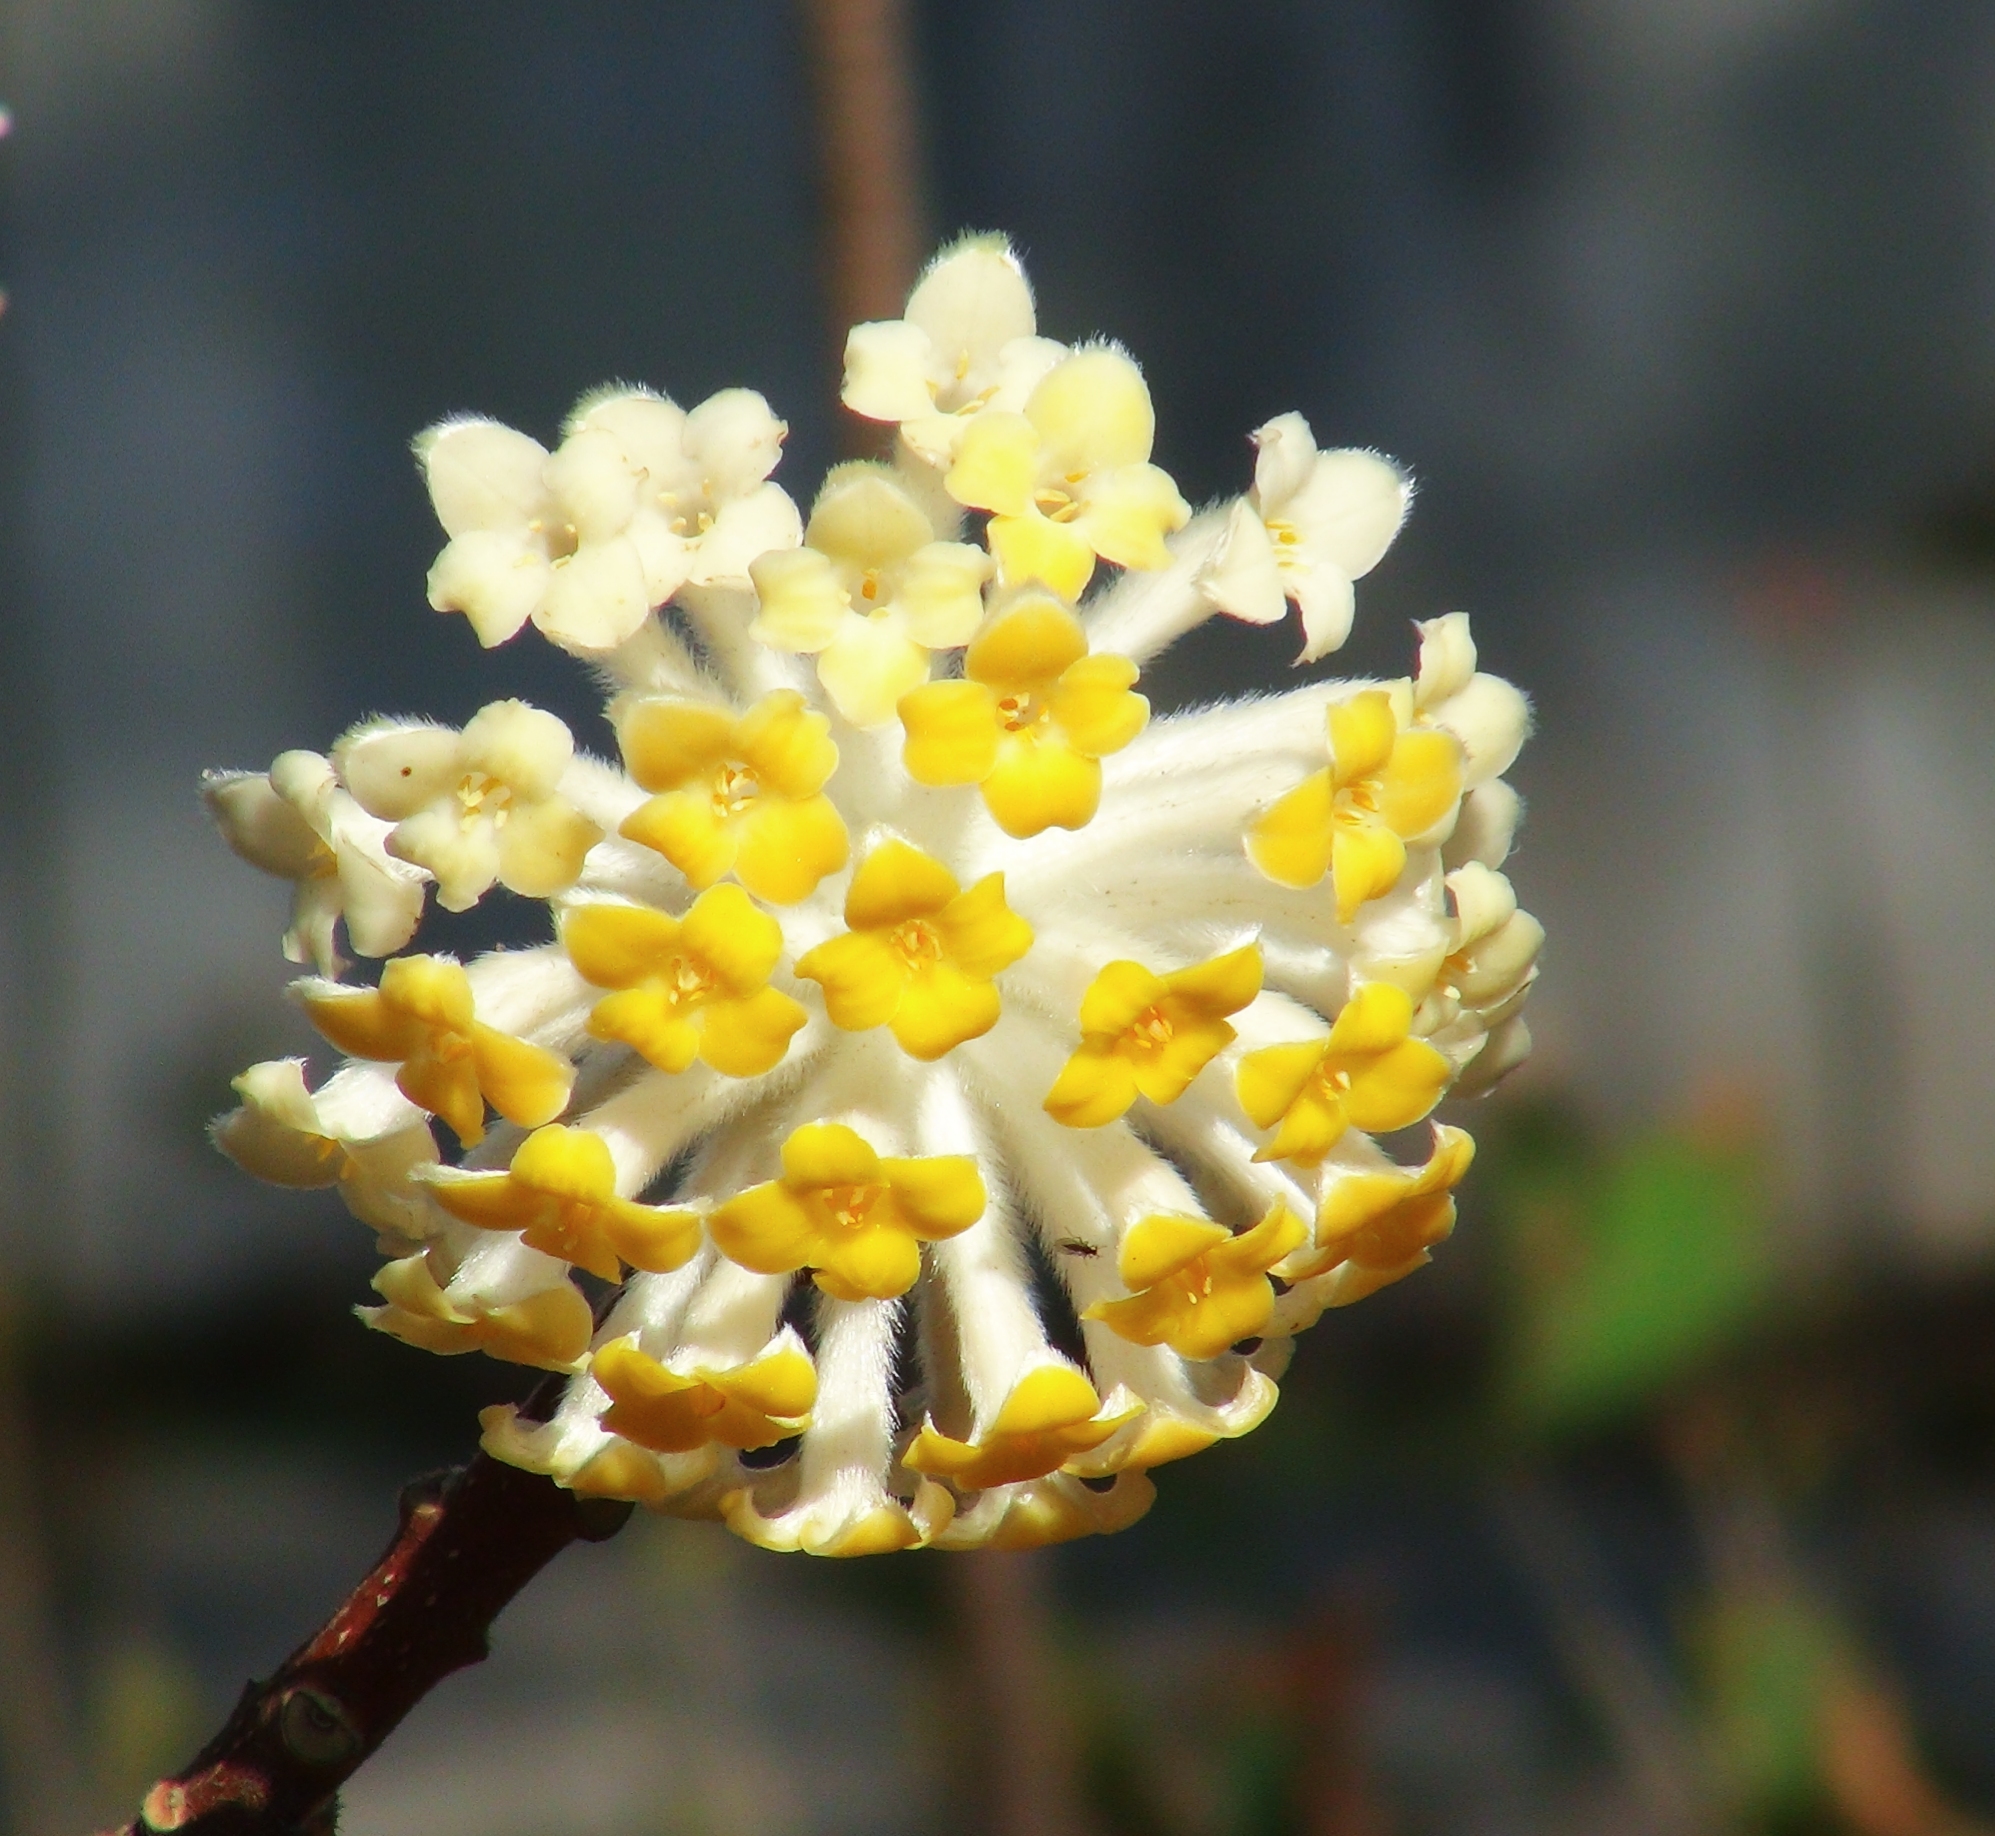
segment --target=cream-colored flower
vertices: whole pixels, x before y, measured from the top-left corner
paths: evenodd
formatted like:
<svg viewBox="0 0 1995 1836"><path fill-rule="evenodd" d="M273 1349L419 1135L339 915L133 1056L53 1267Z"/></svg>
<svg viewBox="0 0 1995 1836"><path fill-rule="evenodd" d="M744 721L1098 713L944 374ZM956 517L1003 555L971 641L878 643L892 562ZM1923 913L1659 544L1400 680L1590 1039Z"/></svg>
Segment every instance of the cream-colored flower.
<svg viewBox="0 0 1995 1836"><path fill-rule="evenodd" d="M1227 614L1254 623L1275 623L1293 599L1301 615L1305 642L1298 662L1310 662L1340 647L1349 633L1355 605L1354 583L1379 563L1404 520L1412 492L1405 474L1389 461L1359 448L1319 452L1305 418L1291 412L1266 423L1253 437L1258 450L1253 491L1234 505L1221 540L1199 575L1202 588L1214 605Z"/></svg>
<svg viewBox="0 0 1995 1836"><path fill-rule="evenodd" d="M939 540L929 517L906 485L886 466L856 461L831 472L813 507L803 547L766 553L750 566L760 606L750 634L777 650L817 655L819 681L842 717L859 726L876 726L891 720L900 697L928 678L931 651L966 645L983 615L982 587L993 567L989 556L977 545Z"/></svg>
<svg viewBox="0 0 1995 1836"><path fill-rule="evenodd" d="M459 732L434 725L376 721L354 728L336 744L333 757L341 778L364 810L393 826L386 843L388 852L435 875L440 905L460 912L476 904L496 881L527 897L547 898L573 887L588 851L605 833L558 792L573 757L573 738L558 717L514 699L488 704Z"/></svg>
<svg viewBox="0 0 1995 1836"><path fill-rule="evenodd" d="M847 339L842 399L848 408L870 419L899 423L902 436L916 453L935 465L949 463L970 417L985 407L1019 410L1040 378L1067 354L1065 346L1037 336L1032 296L1019 262L1002 237L971 235L936 256L911 293L902 319L856 325Z"/></svg>
<svg viewBox="0 0 1995 1836"><path fill-rule="evenodd" d="M722 391L689 413L646 390L614 390L583 398L552 455L529 437L491 420L467 419L441 423L416 442L435 509L450 540L430 572L428 597L435 609L463 612L486 647L509 640L530 618L550 639L582 654L609 651L634 636L650 611L687 585L746 586L748 564L766 549L796 545L801 529L795 505L769 477L786 431L759 395L743 390Z"/></svg>
<svg viewBox="0 0 1995 1836"><path fill-rule="evenodd" d="M371 816L339 784L332 762L315 752L290 751L278 756L267 774L212 771L203 778L203 796L229 847L254 867L296 883L292 920L282 942L287 961L313 964L323 976L337 976L345 965L334 940L336 927L343 919L351 947L361 956L386 957L407 943L421 922L424 876L386 853L390 825Z"/></svg>

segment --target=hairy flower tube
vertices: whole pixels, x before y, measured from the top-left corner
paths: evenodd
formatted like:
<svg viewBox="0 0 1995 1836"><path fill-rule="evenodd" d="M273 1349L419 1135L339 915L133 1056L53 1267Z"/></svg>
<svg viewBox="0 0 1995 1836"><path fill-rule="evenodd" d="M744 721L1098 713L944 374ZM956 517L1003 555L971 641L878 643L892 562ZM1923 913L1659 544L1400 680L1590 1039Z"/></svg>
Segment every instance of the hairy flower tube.
<svg viewBox="0 0 1995 1836"><path fill-rule="evenodd" d="M766 1548L852 1555L915 1547L1023 1547L1128 1525L1152 1503L1151 1470L1252 1429L1271 1410L1295 1332L1422 1265L1451 1231L1474 1144L1451 1118L1410 1158L1401 1133L1518 1064L1543 935L1502 874L1520 804L1503 777L1529 728L1523 697L1482 669L1462 613L1421 624L1415 669L1394 682L1306 679L1285 693L1153 718L1143 669L1214 612L1265 623L1297 604L1309 658L1335 647L1409 500L1405 475L1376 454L1319 448L1299 414L1265 425L1246 492L1194 515L1154 458L1150 384L1119 346L1041 337L1023 270L1000 238L970 237L936 258L898 319L853 329L843 399L892 437L893 457L835 468L804 519L774 471L784 428L757 394L730 389L691 411L625 386L584 397L553 450L488 420L448 421L417 444L446 541L429 593L489 646L534 627L604 681L619 758L588 757L551 713L496 700L463 728L370 719L329 749L208 780L207 799L232 848L296 888L286 950L317 968L295 994L339 1061L251 1066L214 1140L247 1171L280 1185L334 1187L379 1239L372 1326L430 1353L479 1353L569 1377L550 1420L487 1410L484 1447L576 1490L724 1523ZM546 906L545 941L460 961L415 945L427 888L451 911L506 891ZM352 978L335 944L382 966Z"/></svg>

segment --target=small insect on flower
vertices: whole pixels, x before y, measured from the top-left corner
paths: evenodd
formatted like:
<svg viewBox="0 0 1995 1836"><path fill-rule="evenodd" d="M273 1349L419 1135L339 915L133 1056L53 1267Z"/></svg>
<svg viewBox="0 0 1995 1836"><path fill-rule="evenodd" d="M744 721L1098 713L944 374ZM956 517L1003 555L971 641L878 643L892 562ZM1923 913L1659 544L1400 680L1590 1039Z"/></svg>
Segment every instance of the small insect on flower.
<svg viewBox="0 0 1995 1836"><path fill-rule="evenodd" d="M1042 337L1022 268L1001 238L969 237L933 261L898 319L852 330L843 399L894 434L894 459L837 467L805 516L772 475L786 430L758 394L731 389L688 411L645 389L587 395L552 450L491 420L450 420L416 443L445 537L429 596L490 646L534 627L605 680L620 759L590 758L553 714L492 701L460 732L419 720L368 720L328 749L209 779L209 805L239 855L296 885L286 950L318 967L295 994L343 1060L315 1085L298 1059L252 1067L214 1140L247 1170L281 1185L335 1185L383 1248L369 1324L426 1351L481 1353L570 1376L551 1420L486 1411L486 1450L576 1490L724 1522L763 1547L831 1554L1044 1543L1130 1524L1152 1503L1151 1471L1263 1420L1297 1330L1417 1268L1449 1233L1473 1142L1437 1123L1424 1161L1402 1166L1379 1143L1518 1064L1542 933L1502 874L1520 804L1502 778L1529 728L1523 696L1480 669L1463 613L1421 624L1413 673L1385 683L1309 679L1286 693L1156 719L1138 682L1153 657L1213 613L1269 623L1297 605L1305 660L1335 649L1409 501L1404 474L1371 452L1320 449L1297 413L1260 428L1250 490L1195 515L1153 458L1150 386L1127 352ZM553 942L465 961L413 948L425 904L463 911L499 887L548 905ZM576 1273L616 1285L596 1319ZM385 967L351 983L337 943Z"/></svg>

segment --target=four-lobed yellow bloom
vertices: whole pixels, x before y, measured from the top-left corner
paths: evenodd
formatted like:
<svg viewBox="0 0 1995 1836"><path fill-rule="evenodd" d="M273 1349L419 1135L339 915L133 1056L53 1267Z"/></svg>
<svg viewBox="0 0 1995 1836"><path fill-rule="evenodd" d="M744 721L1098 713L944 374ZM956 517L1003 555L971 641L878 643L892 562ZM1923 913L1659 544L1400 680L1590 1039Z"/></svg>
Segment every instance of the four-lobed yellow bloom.
<svg viewBox="0 0 1995 1836"><path fill-rule="evenodd" d="M1344 1174L1328 1185L1320 1201L1315 1236L1317 1252L1289 1273L1296 1282L1334 1270L1342 1271L1336 1301L1344 1305L1399 1279L1428 1260L1430 1248L1450 1235L1457 1217L1454 1192L1474 1159L1474 1140L1462 1129L1437 1125L1433 1149L1425 1165Z"/></svg>
<svg viewBox="0 0 1995 1836"><path fill-rule="evenodd" d="M1434 1047L1408 1035L1414 1010L1407 992L1392 984L1371 982L1353 993L1324 1038L1271 1046L1244 1056L1235 1077L1240 1106L1258 1127L1276 1130L1274 1139L1256 1153L1258 1160L1286 1159L1302 1166L1319 1165L1351 1126L1367 1132L1389 1132L1416 1123L1432 1109L1452 1074L1449 1060Z"/></svg>
<svg viewBox="0 0 1995 1836"><path fill-rule="evenodd" d="M903 760L911 777L930 786L977 784L993 818L1005 832L1022 840L1052 827L1079 829L1091 820L1101 802L1101 758L1127 747L1147 725L1150 704L1131 689L1140 672L1126 657L1091 653L1081 623L1067 607L1041 591L1030 591L993 617L966 652L964 678L927 683L902 698L898 710L906 733Z"/></svg>
<svg viewBox="0 0 1995 1836"><path fill-rule="evenodd" d="M783 1144L781 1177L733 1197L710 1214L707 1225L721 1252L751 1271L770 1274L810 1268L819 1287L838 1300L891 1299L908 1291L920 1271L919 1244L950 1238L969 1228L985 1211L986 1193L975 1159L969 1156L883 1157L854 1130L841 1124L807 1124L795 1130Z"/></svg>
<svg viewBox="0 0 1995 1836"><path fill-rule="evenodd" d="M470 981L462 966L446 958L418 954L386 963L378 988L349 988L310 980L299 985L300 998L312 1022L331 1043L352 1057L400 1063L395 1084L410 1101L444 1119L467 1147L484 1138L486 1103L509 1121L529 1129L551 1121L566 1108L574 1079L574 1067L558 1055L477 1021Z"/></svg>
<svg viewBox="0 0 1995 1836"><path fill-rule="evenodd" d="M870 851L854 876L843 907L847 931L809 950L796 964L797 976L820 983L832 1023L853 1032L887 1025L902 1049L918 1059L931 1060L990 1030L999 1017L1001 1001L992 979L1026 952L1032 942L1032 928L1005 903L1002 874L990 874L965 891L941 863L903 841L889 840Z"/></svg>
<svg viewBox="0 0 1995 1836"><path fill-rule="evenodd" d="M720 1367L699 1363L684 1371L662 1364L645 1353L631 1334L598 1348L590 1362L590 1373L612 1400L602 1419L603 1427L655 1452L685 1453L715 1444L739 1450L762 1449L803 1431L818 1393L816 1374L808 1353L793 1332L786 1331L764 1352L741 1366Z"/></svg>
<svg viewBox="0 0 1995 1836"><path fill-rule="evenodd" d="M691 1210L646 1205L618 1196L612 1155L601 1137L586 1129L553 1124L537 1129L518 1147L506 1171L475 1171L438 1166L426 1178L439 1205L459 1220L488 1231L519 1232L528 1245L610 1281L621 1280L625 1266L660 1273L682 1266L698 1247L701 1235L699 1215Z"/></svg>
<svg viewBox="0 0 1995 1836"><path fill-rule="evenodd" d="M571 906L561 920L561 941L582 978L614 991L594 1006L587 1027L593 1037L623 1041L660 1069L677 1074L697 1057L725 1075L748 1078L769 1070L785 1056L791 1038L807 1021L806 1011L795 999L767 984L784 948L780 925L737 885L720 884L701 894L682 920L648 907L590 903Z"/></svg>
<svg viewBox="0 0 1995 1836"><path fill-rule="evenodd" d="M1100 1446L1144 1410L1140 1403L1107 1407L1086 1375L1069 1364L1048 1362L1018 1377L985 1434L971 1441L952 1438L926 1422L901 1458L908 1470L951 1481L965 1492L1037 1479Z"/></svg>
<svg viewBox="0 0 1995 1836"><path fill-rule="evenodd" d="M1259 945L1249 945L1202 963L1160 976L1132 960L1112 961L1097 975L1082 998L1079 1013L1082 1041L1043 1102L1047 1112L1069 1127L1100 1127L1123 1116L1139 1094L1154 1103L1173 1103L1212 1058L1237 1036L1226 1017L1251 1004L1262 986L1262 960Z"/></svg>
<svg viewBox="0 0 1995 1836"><path fill-rule="evenodd" d="M1330 705L1326 715L1331 763L1273 804L1249 827L1245 844L1249 857L1272 881L1294 888L1314 887L1328 871L1333 876L1338 922L1349 923L1361 905L1393 889L1405 868L1407 842L1433 829L1455 808L1463 788L1461 744L1449 733L1404 722L1390 690L1372 688Z"/></svg>
<svg viewBox="0 0 1995 1836"><path fill-rule="evenodd" d="M1166 1344L1183 1357L1205 1361L1262 1332L1272 1312L1275 1295L1266 1273L1308 1239L1309 1229L1286 1207L1277 1203L1255 1227L1237 1235L1209 1220L1166 1214L1143 1217L1124 1233L1118 1259L1118 1276L1132 1292L1130 1298L1094 1302L1082 1317L1102 1320L1122 1337L1143 1345Z"/></svg>
<svg viewBox="0 0 1995 1836"><path fill-rule="evenodd" d="M661 853L700 891L732 872L750 892L775 904L793 904L809 896L821 879L845 865L849 847L844 821L823 790L839 760L826 716L812 711L794 689L771 692L740 717L715 705L663 698L640 699L625 712L617 731L632 777L653 796L621 824L621 835Z"/></svg>

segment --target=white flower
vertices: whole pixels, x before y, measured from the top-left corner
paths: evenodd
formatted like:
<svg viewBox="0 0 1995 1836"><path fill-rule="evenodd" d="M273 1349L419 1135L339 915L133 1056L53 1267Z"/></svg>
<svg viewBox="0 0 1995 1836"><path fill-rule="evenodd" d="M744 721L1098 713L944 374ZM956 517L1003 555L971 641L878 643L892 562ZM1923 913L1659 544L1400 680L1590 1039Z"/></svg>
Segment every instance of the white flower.
<svg viewBox="0 0 1995 1836"><path fill-rule="evenodd" d="M429 602L438 610L462 611L487 647L511 639L529 618L552 640L585 655L613 649L635 635L648 613L686 585L746 585L748 563L767 549L796 545L801 531L795 505L769 477L787 430L753 391L725 390L688 413L666 399L641 390L612 390L583 398L552 455L530 438L489 419L445 422L421 435L416 448L448 543L429 574Z"/></svg>
<svg viewBox="0 0 1995 1836"><path fill-rule="evenodd" d="M1249 622L1272 623L1283 617L1287 600L1296 602L1306 639L1298 662L1310 662L1341 646L1348 635L1355 607L1353 583L1378 564L1404 520L1412 492L1404 473L1378 455L1353 448L1320 453L1302 415L1290 412L1267 423L1253 436L1258 450L1253 491L1233 507L1220 543L1202 572L1202 584L1214 607Z"/></svg>
<svg viewBox="0 0 1995 1836"><path fill-rule="evenodd" d="M399 955L372 989L307 979L297 998L348 1063L314 1095L295 1060L252 1068L216 1140L246 1167L283 1184L338 1183L385 1234L372 1325L438 1353L473 1351L574 1375L551 1420L487 1411L484 1446L575 1489L721 1520L762 1546L850 1555L919 1545L1019 1547L1127 1525L1152 1502L1150 1470L1253 1427L1271 1409L1294 1331L1420 1266L1450 1230L1473 1144L1444 1125L1420 1165L1397 1165L1382 1142L1515 1063L1540 934L1500 872L1518 812L1502 776L1529 728L1524 698L1480 670L1462 614L1423 625L1417 673L1390 684L1334 683L1152 721L1137 669L1248 578L1239 531L1291 527L1295 573L1271 575L1321 621L1396 528L1404 486L1382 462L1316 454L1296 416L1264 428L1255 497L1179 529L1177 487L1148 461L1148 393L1105 464L1142 469L1143 491L1111 519L1077 477L1042 475L1063 414L1002 404L1007 362L1032 331L1029 297L1008 251L978 240L943 258L893 326L860 327L848 390L880 417L982 426L921 436L1005 496L986 535L1019 574L977 623L988 552L949 540L912 473L842 468L817 502L809 546L758 559L746 588L694 587L603 655L623 770L571 758L566 729L519 703L494 703L461 733L398 722L362 725L337 750L347 784L459 905L497 880L553 901L553 943L477 959ZM599 527L637 556L656 520L618 478L654 480L700 439L657 399L629 391L584 409L568 439L615 433ZM1130 407L1133 366L1097 347L1060 385ZM1083 606L1058 590L1105 555L1125 571ZM598 1326L573 1272L623 1280ZM434 1165L425 1112L466 1145L461 1163ZM701 485L719 497L760 476L760 453ZM1091 501L1105 526L1062 548ZM928 654L968 641L959 669Z"/></svg>
<svg viewBox="0 0 1995 1836"><path fill-rule="evenodd" d="M421 920L424 876L385 853L389 825L372 817L339 786L332 763L319 754L293 750L280 755L266 774L212 771L203 780L203 797L232 850L257 868L296 883L293 918L282 945L288 961L314 963L323 975L337 975L343 965L335 943L335 926L343 918L352 948L365 957L389 956L408 942Z"/></svg>

